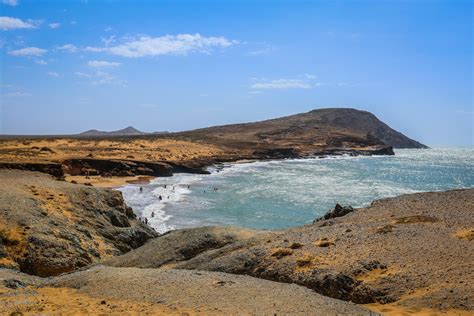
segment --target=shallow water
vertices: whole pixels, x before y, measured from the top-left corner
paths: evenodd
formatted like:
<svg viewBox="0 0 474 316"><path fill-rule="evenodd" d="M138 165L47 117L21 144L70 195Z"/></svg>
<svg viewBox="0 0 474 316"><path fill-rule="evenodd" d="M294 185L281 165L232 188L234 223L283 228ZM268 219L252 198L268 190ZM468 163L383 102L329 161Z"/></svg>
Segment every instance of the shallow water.
<svg viewBox="0 0 474 316"><path fill-rule="evenodd" d="M211 175L196 175L180 174L167 178L156 178L148 185L143 186L143 193L139 192L139 186L129 185L120 189L123 193L126 201L140 217L147 217L150 225L160 232L178 228L220 224L227 224L260 229L277 229L301 225L310 222L325 213L337 203L359 207L368 205L375 199L410 193L474 187L474 149L451 149L396 150L396 156L350 157L333 157L322 159L283 160L230 165L219 172L214 169Z"/></svg>

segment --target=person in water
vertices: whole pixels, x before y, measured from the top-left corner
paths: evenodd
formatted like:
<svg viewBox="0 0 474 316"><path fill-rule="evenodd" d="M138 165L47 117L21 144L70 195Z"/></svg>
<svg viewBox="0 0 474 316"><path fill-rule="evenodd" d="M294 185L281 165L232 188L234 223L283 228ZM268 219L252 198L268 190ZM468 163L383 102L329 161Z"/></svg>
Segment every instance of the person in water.
<svg viewBox="0 0 474 316"><path fill-rule="evenodd" d="M162 200L162 196L160 194L159 198L160 202Z"/></svg>
<svg viewBox="0 0 474 316"><path fill-rule="evenodd" d="M154 212L152 212L151 215L152 218L154 218Z"/></svg>
<svg viewBox="0 0 474 316"><path fill-rule="evenodd" d="M140 193L144 192L143 191L143 188L141 186L139 189Z"/></svg>

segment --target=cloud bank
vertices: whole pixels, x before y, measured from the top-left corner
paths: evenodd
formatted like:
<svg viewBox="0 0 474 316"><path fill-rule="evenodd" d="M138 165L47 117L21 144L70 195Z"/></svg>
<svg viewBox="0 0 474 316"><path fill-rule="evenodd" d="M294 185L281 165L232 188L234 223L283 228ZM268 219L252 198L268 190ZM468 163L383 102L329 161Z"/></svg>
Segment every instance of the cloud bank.
<svg viewBox="0 0 474 316"><path fill-rule="evenodd" d="M137 39L130 40L119 45L108 47L87 47L86 50L92 52L107 52L116 55L129 58L136 58L149 56L172 55L185 55L189 53L196 52L208 53L214 48L226 48L239 43L234 40L229 40L223 37L207 37L197 34L189 34L167 35L159 37L142 36Z"/></svg>
<svg viewBox="0 0 474 316"><path fill-rule="evenodd" d="M294 88L303 89L308 89L313 88L311 84L300 79L279 79L275 80L272 80L263 82L259 82L255 83L250 87L253 89L290 89Z"/></svg>
<svg viewBox="0 0 474 316"><path fill-rule="evenodd" d="M88 66L96 68L107 68L117 67L121 65L120 63L114 62L103 61L91 60L93 61L88 61Z"/></svg>
<svg viewBox="0 0 474 316"><path fill-rule="evenodd" d="M9 17L2 16L1 18L0 16L0 29L3 30L25 29L33 29L37 27L32 23L30 22L22 21L21 19Z"/></svg>
<svg viewBox="0 0 474 316"><path fill-rule="evenodd" d="M10 51L9 54L13 56L19 56L23 57L34 56L40 56L44 55L47 51L47 50L35 47L26 47L26 48Z"/></svg>

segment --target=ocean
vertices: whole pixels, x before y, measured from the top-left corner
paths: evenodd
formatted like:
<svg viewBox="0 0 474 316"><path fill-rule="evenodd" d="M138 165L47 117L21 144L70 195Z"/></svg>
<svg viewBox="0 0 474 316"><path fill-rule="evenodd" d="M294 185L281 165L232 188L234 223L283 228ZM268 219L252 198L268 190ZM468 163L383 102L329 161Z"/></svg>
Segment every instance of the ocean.
<svg viewBox="0 0 474 316"><path fill-rule="evenodd" d="M306 224L323 215L337 203L357 207L368 206L373 200L410 193L474 187L474 149L450 148L435 148L437 149L395 150L396 156L351 157L345 156L310 159L267 161L238 164L228 164L222 169L210 167L211 175L178 174L171 177L156 178L146 185L141 185L142 193L139 185L128 185L118 189L123 193L126 203L133 208L137 216L148 219L148 223L159 232L180 228L210 225L231 225L259 229L280 229Z"/></svg>

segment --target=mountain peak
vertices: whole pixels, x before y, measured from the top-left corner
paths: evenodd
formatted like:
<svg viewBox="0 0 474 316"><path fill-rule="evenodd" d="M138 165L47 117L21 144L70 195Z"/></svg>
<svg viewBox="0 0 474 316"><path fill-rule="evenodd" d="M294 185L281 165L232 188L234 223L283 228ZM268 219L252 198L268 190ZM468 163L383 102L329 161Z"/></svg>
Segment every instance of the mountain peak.
<svg viewBox="0 0 474 316"><path fill-rule="evenodd" d="M81 133L77 135L81 136L91 137L102 136L127 136L140 135L144 135L148 133L146 133L138 130L132 126L128 126L128 127L118 130L114 131L102 131L94 129L91 129Z"/></svg>

